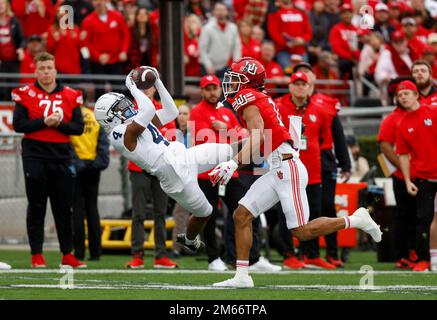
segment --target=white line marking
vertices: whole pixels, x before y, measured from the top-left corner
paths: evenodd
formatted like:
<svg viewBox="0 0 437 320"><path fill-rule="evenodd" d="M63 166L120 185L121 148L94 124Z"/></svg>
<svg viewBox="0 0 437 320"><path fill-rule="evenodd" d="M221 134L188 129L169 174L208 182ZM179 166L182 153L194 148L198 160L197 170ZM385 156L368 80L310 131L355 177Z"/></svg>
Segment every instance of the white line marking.
<svg viewBox="0 0 437 320"><path fill-rule="evenodd" d="M114 269L74 269L74 274L234 274L236 271L226 271L220 272L205 270L179 269L165 270L146 269L138 270ZM331 275L340 274L364 274L357 270L347 270L343 271L337 270L330 271L326 270L281 270L283 271L271 273L267 272L251 271L250 274L279 274L277 275L286 274L333 274ZM12 269L10 270L0 270L0 274L17 273L29 274L60 273L60 269ZM417 275L422 274L434 274L430 272L397 271L373 271L373 274L378 275L388 274L397 275L402 275L413 274Z"/></svg>

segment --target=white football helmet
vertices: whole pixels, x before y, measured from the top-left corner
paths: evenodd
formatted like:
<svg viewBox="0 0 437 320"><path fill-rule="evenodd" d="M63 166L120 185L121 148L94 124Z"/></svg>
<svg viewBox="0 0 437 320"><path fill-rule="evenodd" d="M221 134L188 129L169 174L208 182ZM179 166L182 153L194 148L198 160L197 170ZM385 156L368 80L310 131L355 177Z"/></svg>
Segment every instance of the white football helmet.
<svg viewBox="0 0 437 320"><path fill-rule="evenodd" d="M95 117L98 122L104 129L108 134L117 126L123 123L126 123L127 120L132 118L139 112L135 108L133 102L123 94L112 92L103 95L97 100L95 105L94 110Z"/></svg>

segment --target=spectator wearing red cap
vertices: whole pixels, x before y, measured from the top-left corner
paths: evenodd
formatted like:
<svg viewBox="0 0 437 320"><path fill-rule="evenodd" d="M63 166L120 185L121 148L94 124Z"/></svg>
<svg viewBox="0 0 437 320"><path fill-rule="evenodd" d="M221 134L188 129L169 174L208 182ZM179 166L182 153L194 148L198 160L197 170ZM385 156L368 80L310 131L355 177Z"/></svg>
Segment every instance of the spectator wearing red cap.
<svg viewBox="0 0 437 320"><path fill-rule="evenodd" d="M251 57L258 60L260 59L261 49L261 42L260 42L252 37L252 25L248 22L243 20L238 23L240 37L242 48L242 57Z"/></svg>
<svg viewBox="0 0 437 320"><path fill-rule="evenodd" d="M386 49L382 51L376 66L375 73L375 81L380 85L386 85L390 80L399 76L406 76L410 75L410 69L414 61L419 58L419 56L414 49L409 46L406 37L402 31L395 31L392 35L392 43L386 45Z"/></svg>
<svg viewBox="0 0 437 320"><path fill-rule="evenodd" d="M15 14L19 19L22 25L24 34L27 38L28 37L34 34L40 35L44 35L47 30L54 15L54 10L53 5L51 0L15 0L11 2L12 8Z"/></svg>
<svg viewBox="0 0 437 320"><path fill-rule="evenodd" d="M130 43L128 53L128 60L125 67L125 71L128 72L133 69L141 65L151 65L152 57L153 37L150 24L149 17L149 11L144 7L140 7L136 12L134 25L129 28L130 36Z"/></svg>
<svg viewBox="0 0 437 320"><path fill-rule="evenodd" d="M184 18L184 56L185 72L185 76L196 77L200 77L201 73L200 57L199 44L199 38L201 31L202 26L200 18L196 15L192 14Z"/></svg>
<svg viewBox="0 0 437 320"><path fill-rule="evenodd" d="M260 61L263 65L266 71L266 75L267 81L265 88L271 97L275 97L278 93L276 89L279 85L280 86L286 85L289 81L288 77L284 76L284 73L280 65L274 61L275 53L275 47L272 41L264 41L261 47L261 57Z"/></svg>
<svg viewBox="0 0 437 320"><path fill-rule="evenodd" d="M234 142L246 136L247 131L241 127L233 111L220 105L219 101L221 94L220 80L214 75L207 75L202 78L200 83L202 100L199 104L194 107L191 113L190 118L194 126L190 126L190 133L195 145L211 142L222 143L229 143ZM217 214L218 216L217 206L219 199L219 189L218 185L212 186L209 180L208 172L199 175L198 178L199 185L210 203L213 205L214 210L203 231L208 259L208 270L223 271L227 269L220 256L220 251L218 247L215 232ZM220 196L226 205L229 212L233 212L238 206L238 202L244 195L247 189L239 179L239 174L235 171L223 194L223 190L220 191ZM226 220L225 230L226 254L225 260L228 264L235 265L235 250L234 225L231 213ZM253 222L254 234L254 242L251 250L250 257L251 262L256 267L265 263L264 259L260 259L259 246L259 218Z"/></svg>
<svg viewBox="0 0 437 320"><path fill-rule="evenodd" d="M312 31L310 22L306 13L299 9L294 8L291 0L279 0L279 7L277 11L268 15L267 23L269 36L275 44L277 52L277 61L282 67L284 69L290 66L290 54L298 54L304 56L306 61L307 59L306 44L312 39Z"/></svg>
<svg viewBox="0 0 437 320"><path fill-rule="evenodd" d="M81 38L80 29L76 26L60 26L60 21L64 18L67 13L66 7L60 6L57 11L52 25L47 31L47 40L46 47L47 51L55 56L56 69L59 73L72 74L81 74L81 54L80 50L84 46L84 42Z"/></svg>
<svg viewBox="0 0 437 320"><path fill-rule="evenodd" d="M379 144L380 149L386 158L396 169L392 174L393 189L396 202L396 209L393 217L394 229L394 241L395 257L396 261L395 266L401 269L412 269L417 258L414 253L416 246L416 214L417 208L416 199L408 193L405 187L405 182L400 167L399 159L396 153L396 136L398 129L398 125L407 111L398 102L395 96L396 87L401 82L403 78L397 78L390 81L388 85L388 89L389 96L393 99L396 106L395 110L388 114L381 123L377 139ZM411 180L415 181L415 173L414 160L411 158Z"/></svg>
<svg viewBox="0 0 437 320"><path fill-rule="evenodd" d="M427 61L422 60L418 60L413 63L411 70L411 74L415 82L420 94L419 103L427 105L437 107L437 89L435 85L433 85L433 70L431 66Z"/></svg>
<svg viewBox="0 0 437 320"><path fill-rule="evenodd" d="M386 42L390 42L391 38L391 34L395 31L395 27L392 25L390 23L389 7L384 3L378 3L375 7L375 25L373 31L378 32L382 35L385 41Z"/></svg>
<svg viewBox="0 0 437 320"><path fill-rule="evenodd" d="M352 70L353 66L359 62L360 52L358 46L358 37L357 28L351 23L352 21L353 14L351 5L345 3L341 6L340 17L341 21L332 28L329 37L329 41L333 52L339 56L339 70L341 79L351 79L353 75Z"/></svg>
<svg viewBox="0 0 437 320"><path fill-rule="evenodd" d="M418 100L419 94L415 84L410 81L404 81L399 84L396 90L396 100L408 111L398 125L398 130L396 142L396 151L399 156L400 166L405 179L405 183L408 193L417 198L417 210L416 239L418 261L412 271L425 272L430 268L430 256L434 257L437 253L437 241L435 232L431 240L431 251L430 248L430 232L431 224L434 223L432 231L436 231L437 215L434 214L434 201L437 194L437 149L434 144L437 140L437 108L425 105L421 105ZM415 183L412 182L410 171L410 153L416 161L416 172L417 178Z"/></svg>
<svg viewBox="0 0 437 320"><path fill-rule="evenodd" d="M297 116L302 117L302 123L303 131L300 142L300 158L307 169L308 173L308 183L306 190L310 211L310 220L313 220L321 216L322 208L321 146L330 129L328 120L322 106L316 104L310 100L310 92L311 88L307 75L302 72L295 72L291 78L289 86L289 93L279 98L275 101L283 122L286 128L290 128L290 116ZM318 245L319 239L315 239L309 241L301 242L301 249L306 257L304 260L305 267L332 269L336 268L333 264L329 263L320 257L319 247Z"/></svg>
<svg viewBox="0 0 437 320"><path fill-rule="evenodd" d="M241 56L241 43L238 31L238 27L232 22L228 21L228 17L229 13L227 8L222 2L216 2L213 9L213 16L209 19L207 24L203 28L199 40L200 58L201 62L202 74L214 74L221 78L223 77L228 65L231 61L239 59Z"/></svg>
<svg viewBox="0 0 437 320"><path fill-rule="evenodd" d="M93 0L94 12L85 18L82 24L82 28L85 33L85 42L90 52L91 70L92 74L102 74L106 75L111 74L115 75L124 73L123 64L127 59L127 54L130 43L130 34L123 16L120 12L108 9L107 4L108 0Z"/></svg>

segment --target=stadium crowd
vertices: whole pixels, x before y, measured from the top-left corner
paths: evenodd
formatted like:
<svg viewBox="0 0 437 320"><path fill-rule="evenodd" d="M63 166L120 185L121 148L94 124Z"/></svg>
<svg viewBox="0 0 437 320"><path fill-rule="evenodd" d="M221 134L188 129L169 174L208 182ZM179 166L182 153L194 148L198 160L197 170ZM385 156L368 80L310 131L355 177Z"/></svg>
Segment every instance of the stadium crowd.
<svg viewBox="0 0 437 320"><path fill-rule="evenodd" d="M301 149L301 157L310 174L307 190L311 211L310 220L323 216L335 216L334 196L338 170L345 181L350 177L352 167L350 154L337 113L340 105L350 103L344 96L334 94L330 96L319 93L317 89L338 89L346 85L323 84L315 87L315 80L365 80L396 95L398 90L393 88L393 79L412 76L417 85L405 87L421 96L421 103L433 104L435 89L428 83L420 86L421 76L415 75L414 66L425 66L429 81L437 71L437 6L430 1L420 0L403 1L353 0L243 0L211 1L187 0L183 27L185 76L200 78L202 100L197 106L180 108L180 116L170 127L182 129L182 136L173 137L188 146L205 143L186 125L188 119L195 120L197 130L205 126L216 131L225 130L244 131L232 111L215 109L221 93L220 81L231 62L245 56L256 58L265 68L268 81L266 88L277 104L283 118L293 115L302 116L306 127L305 144ZM46 51L53 55L57 72L64 74L125 74L137 66L147 65L159 68L159 16L158 1L148 0L57 0L0 0L0 72L29 73L37 72L35 57ZM416 230L407 229L412 217L401 211L397 217L401 237L410 237L411 241L404 241L397 247L397 267L423 271L429 268L429 231L432 221L430 198L435 189L434 166L419 158L416 165L426 169L407 177L407 193L403 188L403 169L394 178L396 199L406 201L405 195L414 193L415 180L418 184L423 215L418 217ZM140 173L140 169L130 162L129 169L133 189L133 221L138 227L132 234L133 258L127 265L134 268L143 266L143 231L140 227L144 219L141 213L145 205L144 192L153 196L155 219L155 242L162 245L155 250L155 266L172 268L178 265L167 256L163 246L165 231L163 219L167 205L167 196L158 192L159 184ZM297 255L282 215L278 213L282 245L283 266L289 268L309 267L333 269L344 265L338 254L336 235L326 236L327 250L326 260L320 257L318 241L309 241L301 246L301 256ZM227 219L224 237L227 251L223 255L217 250L215 212L205 228L204 234L210 270L225 270L236 263L232 219ZM422 157L422 153L411 147L407 138L396 140L396 133L378 135L379 142L388 141L393 153L381 150L399 169L402 165L392 157L394 152ZM218 203L218 194L231 213L238 200L227 196L199 175L199 184L209 200ZM278 270L260 255L257 239L260 221L253 221L254 244L250 260L255 269L273 272ZM252 170L237 172L227 187L235 195L248 189L255 179ZM74 246L69 232L62 242L64 255L77 266L83 265L68 255ZM91 258L98 259L100 254L98 235L94 223L94 231L89 229L94 238ZM74 236L76 258L84 259L83 246L75 242L83 242L83 235ZM42 254L41 234L38 229L31 254ZM176 220L182 224L189 214L177 205L174 211ZM65 28L67 10L65 4L74 9L74 24ZM316 114L316 105L328 105L326 113ZM100 171L106 167L105 163L93 173L97 185ZM22 84L33 83L36 78L20 78ZM9 92L2 90L0 100L8 100ZM398 111L415 107L402 105L397 100ZM83 227L75 219L75 229L83 233ZM91 220L99 216L97 210L92 208ZM35 265L44 265L39 255ZM372 22L363 13L371 12ZM381 99L392 106L392 99ZM53 126L59 125L59 120L53 119ZM399 152L392 147L402 144ZM66 130L65 135L79 133ZM280 97L278 89L287 94ZM39 61L51 61L50 56ZM38 220L43 215L39 207ZM364 95L370 93L365 85ZM184 251L175 245L176 252ZM33 226L40 222L30 221ZM96 92L96 98L103 92Z"/></svg>

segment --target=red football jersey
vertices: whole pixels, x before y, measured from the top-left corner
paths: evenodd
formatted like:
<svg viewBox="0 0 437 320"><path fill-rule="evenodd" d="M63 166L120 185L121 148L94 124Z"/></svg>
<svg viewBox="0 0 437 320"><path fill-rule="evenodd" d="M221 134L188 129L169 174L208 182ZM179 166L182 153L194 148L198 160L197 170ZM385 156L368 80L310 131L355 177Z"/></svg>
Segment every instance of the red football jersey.
<svg viewBox="0 0 437 320"><path fill-rule="evenodd" d="M377 139L379 143L380 142L384 141L395 145L396 141L396 136L399 124L406 112L405 109L399 107L385 117L381 123ZM415 162L414 158L411 158L410 165L410 174L412 179L416 178ZM402 172L398 168L392 175L398 178L404 180Z"/></svg>
<svg viewBox="0 0 437 320"><path fill-rule="evenodd" d="M50 94L40 89L33 84L18 88L17 88L12 91L12 100L28 109L28 115L30 120L43 118L55 112L59 112L62 117L62 122L71 122L73 110L74 109L83 103L82 93L67 86L63 87L62 91L56 91ZM44 129L25 134L23 138L47 142L64 143L70 143L70 137L56 129L48 127Z"/></svg>
<svg viewBox="0 0 437 320"><path fill-rule="evenodd" d="M332 124L335 117L340 110L341 106L339 100L326 95L321 93L316 93L311 96L311 102L316 104L320 106L325 113L330 128L332 127ZM321 147L322 150L329 150L333 148L333 139L332 132L333 131L329 130L325 138Z"/></svg>
<svg viewBox="0 0 437 320"><path fill-rule="evenodd" d="M283 142L292 141L290 134L282 121L278 110L272 98L266 94L255 89L247 88L239 91L232 100L232 106L238 113L242 121L243 127L247 128L247 125L243 117L243 112L247 106L254 105L258 108L264 123L264 137L265 135L264 145L265 145L267 140L268 143L271 135L271 151L269 145L264 146L261 146L261 151L264 151L264 157L267 157L269 153L277 149Z"/></svg>
<svg viewBox="0 0 437 320"><path fill-rule="evenodd" d="M291 99L291 94L287 94L275 100L277 104L280 115L286 128L289 128L290 122L290 116L298 116L302 117L302 122L305 128L301 138L307 143L304 143L300 150L300 158L308 170L308 184L312 184L321 183L322 179L321 174L321 147L322 143L331 130L326 114L321 108L310 101L304 110L300 110L298 111Z"/></svg>
<svg viewBox="0 0 437 320"><path fill-rule="evenodd" d="M437 136L437 108L433 108L426 105L421 105L420 108L412 112L407 112L401 120L398 127L398 132L396 140L397 154L412 154L413 158L416 159L416 167L417 177L420 178L430 180L437 180L437 150L436 146Z"/></svg>

